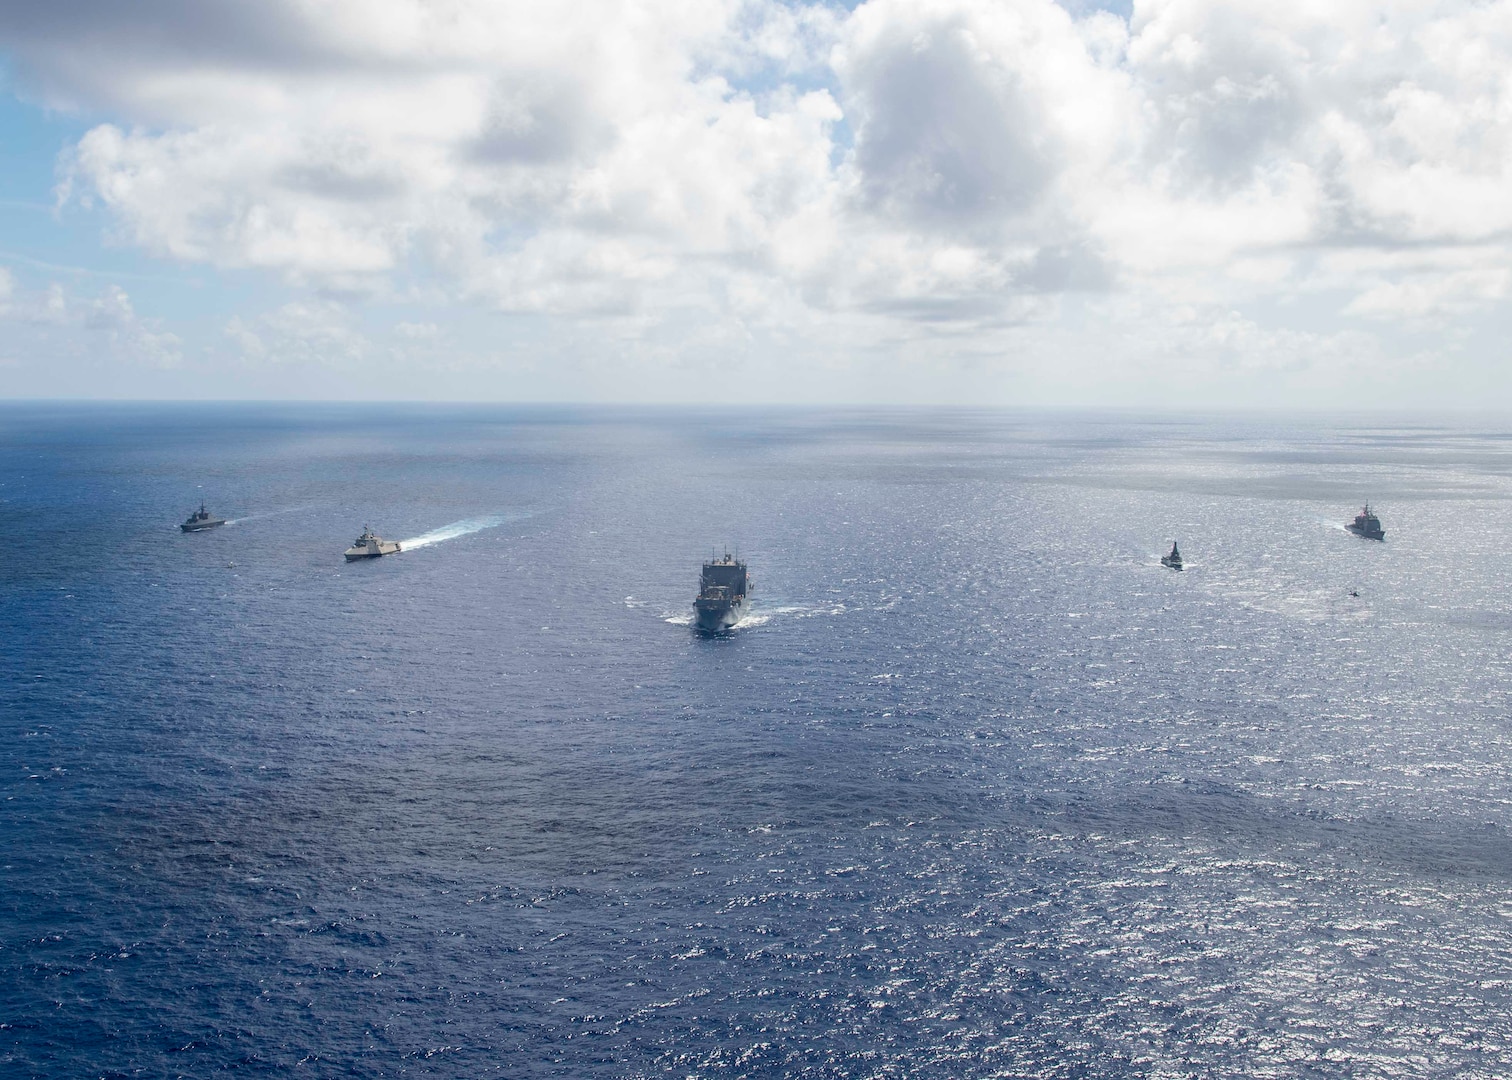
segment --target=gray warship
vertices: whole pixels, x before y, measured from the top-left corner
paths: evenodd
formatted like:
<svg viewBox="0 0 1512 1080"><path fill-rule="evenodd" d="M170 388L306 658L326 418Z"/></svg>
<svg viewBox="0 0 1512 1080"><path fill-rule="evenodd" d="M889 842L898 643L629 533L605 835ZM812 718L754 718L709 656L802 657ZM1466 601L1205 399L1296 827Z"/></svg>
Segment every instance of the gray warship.
<svg viewBox="0 0 1512 1080"><path fill-rule="evenodd" d="M197 511L192 512L188 519L180 527L183 532L193 532L202 531L226 524L226 519L215 517L209 513L203 503Z"/></svg>
<svg viewBox="0 0 1512 1080"><path fill-rule="evenodd" d="M723 556L703 563L699 591L694 603L697 629L707 633L715 633L731 628L739 622L746 612L748 595L753 585L744 562L726 552Z"/></svg>
<svg viewBox="0 0 1512 1080"><path fill-rule="evenodd" d="M1361 513L1357 515L1352 523L1346 526L1349 531L1360 537L1373 540L1384 541L1384 531L1377 516L1371 510L1370 505L1366 503Z"/></svg>
<svg viewBox="0 0 1512 1080"><path fill-rule="evenodd" d="M373 533L370 526L365 526L363 534L357 538L352 547L346 550L344 554L347 561L354 561L397 553L401 551L401 545L397 542L385 540Z"/></svg>
<svg viewBox="0 0 1512 1080"><path fill-rule="evenodd" d="M1177 543L1173 540L1173 546L1169 554L1161 558L1161 565L1177 571L1182 571L1184 568L1182 557L1178 549Z"/></svg>

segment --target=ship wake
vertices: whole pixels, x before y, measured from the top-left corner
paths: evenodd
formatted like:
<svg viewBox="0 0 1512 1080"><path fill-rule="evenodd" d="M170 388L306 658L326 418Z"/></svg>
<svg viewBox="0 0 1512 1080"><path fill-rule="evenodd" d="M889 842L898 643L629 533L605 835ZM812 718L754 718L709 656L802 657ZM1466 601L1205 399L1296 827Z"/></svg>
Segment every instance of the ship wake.
<svg viewBox="0 0 1512 1080"><path fill-rule="evenodd" d="M735 628L753 628L766 625L777 620L802 619L818 617L844 615L848 609L845 604L837 603L814 605L788 605L769 608L757 608L745 617Z"/></svg>
<svg viewBox="0 0 1512 1080"><path fill-rule="evenodd" d="M237 518L228 518L225 523L228 527L259 519L296 512L311 508L307 506L298 506L296 507L273 510L250 514Z"/></svg>
<svg viewBox="0 0 1512 1080"><path fill-rule="evenodd" d="M514 513L500 513L465 519L445 525L416 537L400 541L401 550L410 551L478 532L532 516L529 512L516 512Z"/></svg>
<svg viewBox="0 0 1512 1080"><path fill-rule="evenodd" d="M834 616L843 615L849 610L846 605L837 602L823 605L788 605L769 608L755 607L742 617L740 621L724 632L736 632L766 625L778 619L798 619L822 616ZM680 626L691 626L696 622L691 612L664 612L662 616L665 623Z"/></svg>

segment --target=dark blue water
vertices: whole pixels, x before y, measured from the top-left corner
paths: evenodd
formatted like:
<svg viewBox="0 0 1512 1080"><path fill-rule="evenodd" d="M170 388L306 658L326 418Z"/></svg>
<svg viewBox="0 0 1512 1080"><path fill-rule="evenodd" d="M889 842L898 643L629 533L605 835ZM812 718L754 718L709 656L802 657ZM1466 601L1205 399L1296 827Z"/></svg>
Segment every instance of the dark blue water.
<svg viewBox="0 0 1512 1080"><path fill-rule="evenodd" d="M1494 1077L1512 1072L1512 425L1497 423L882 412L711 413L437 408L4 406L0 429L0 1069L6 1076L899 1077ZM701 556L727 541L749 560L758 588L754 617L725 638L697 638L687 624ZM340 559L365 522L390 539L436 541L368 564ZM1388 542L1359 541L1339 528L1370 497ZM235 523L199 536L175 528L200 499ZM1190 562L1179 576L1157 564L1174 537Z"/></svg>

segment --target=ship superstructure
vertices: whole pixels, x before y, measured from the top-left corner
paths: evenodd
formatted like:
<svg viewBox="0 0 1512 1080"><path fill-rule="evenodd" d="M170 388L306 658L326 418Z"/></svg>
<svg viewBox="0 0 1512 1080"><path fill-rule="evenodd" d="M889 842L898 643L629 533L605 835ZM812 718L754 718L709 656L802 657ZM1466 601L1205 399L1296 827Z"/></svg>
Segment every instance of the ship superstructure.
<svg viewBox="0 0 1512 1080"><path fill-rule="evenodd" d="M352 547L346 550L344 554L347 561L356 561L361 559L374 558L400 552L401 547L398 542L388 541L374 534L369 526L365 526L363 534L357 538Z"/></svg>
<svg viewBox="0 0 1512 1080"><path fill-rule="evenodd" d="M696 625L700 630L711 633L726 630L736 625L745 614L749 595L753 585L744 562L726 552L722 557L712 559L703 564L698 594L694 602Z"/></svg>
<svg viewBox="0 0 1512 1080"><path fill-rule="evenodd" d="M1352 523L1346 526L1349 531L1360 537L1380 541L1384 541L1384 531L1377 516L1372 511L1367 502L1361 512L1357 515Z"/></svg>
<svg viewBox="0 0 1512 1080"><path fill-rule="evenodd" d="M189 532L203 531L226 524L226 520L211 515L203 503L197 511L192 512L188 518L180 527L182 531Z"/></svg>

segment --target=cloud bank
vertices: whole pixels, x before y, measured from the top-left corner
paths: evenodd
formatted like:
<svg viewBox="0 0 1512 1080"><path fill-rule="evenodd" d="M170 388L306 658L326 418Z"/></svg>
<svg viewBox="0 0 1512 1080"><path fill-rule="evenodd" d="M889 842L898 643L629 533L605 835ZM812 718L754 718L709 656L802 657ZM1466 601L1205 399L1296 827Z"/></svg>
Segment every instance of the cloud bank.
<svg viewBox="0 0 1512 1080"><path fill-rule="evenodd" d="M1512 3L1135 0L1130 17L1033 0L870 0L854 8L773 0L666 0L548 5L480 0L155 0L130 6L93 0L3 3L0 37L23 91L47 107L102 116L59 163L62 206L103 209L116 241L179 263L265 272L309 297L287 309L239 316L224 338L252 356L294 339L285 356L343 363L367 347L336 305L457 305L548 321L568 340L590 325L634 362L654 352L801 359L806 363L950 363L1080 371L1083 383L1175 363L1194 372L1423 363L1419 338L1500 310L1512 285ZM396 347L428 346L437 338L395 328Z"/></svg>

